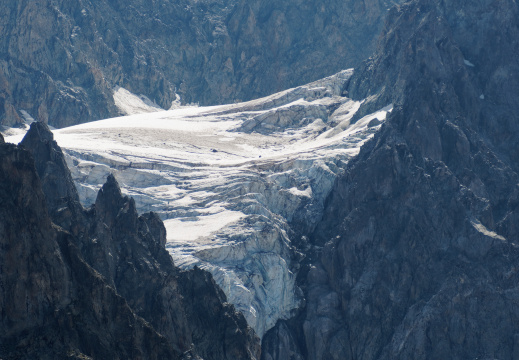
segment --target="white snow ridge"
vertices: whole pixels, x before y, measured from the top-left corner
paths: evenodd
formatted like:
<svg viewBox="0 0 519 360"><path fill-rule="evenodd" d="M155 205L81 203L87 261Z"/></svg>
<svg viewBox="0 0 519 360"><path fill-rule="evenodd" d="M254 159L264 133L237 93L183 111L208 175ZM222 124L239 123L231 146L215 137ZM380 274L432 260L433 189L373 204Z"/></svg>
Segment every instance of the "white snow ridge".
<svg viewBox="0 0 519 360"><path fill-rule="evenodd" d="M94 202L97 191L111 172L115 175L125 193L134 197L140 212L153 210L163 218L168 232L167 247L178 267L190 268L196 265L211 272L231 302L241 311L260 337L280 319L289 318L301 302L293 271L291 239L301 225L311 229L321 216L324 202L342 168L359 150L360 146L378 130L393 106L387 107L352 124L351 120L361 103L342 96L341 92L352 71L346 70L328 78L264 98L245 103L223 106L183 108L98 121L54 131L56 141L65 151L82 200L86 206Z"/></svg>

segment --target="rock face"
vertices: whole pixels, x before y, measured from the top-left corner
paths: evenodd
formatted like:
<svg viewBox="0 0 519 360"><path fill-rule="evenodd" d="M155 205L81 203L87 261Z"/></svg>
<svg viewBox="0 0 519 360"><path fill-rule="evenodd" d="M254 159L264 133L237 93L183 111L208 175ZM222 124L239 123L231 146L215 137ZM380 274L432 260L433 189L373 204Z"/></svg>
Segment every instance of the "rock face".
<svg viewBox="0 0 519 360"><path fill-rule="evenodd" d="M347 89L354 98L368 98L359 111L359 116L382 104L395 103L394 110L374 138L364 145L357 158L351 161L329 197L323 218L309 239L314 248L299 275L300 284L305 289L306 305L297 317L288 322L281 322L264 337L262 359L284 359L288 355L308 359L453 359L486 358L515 359L519 354L518 338L519 302L517 263L519 238L517 232L519 181L517 171L519 82L517 78L519 10L516 1L438 1L416 0L394 8L390 13L377 53L355 73Z"/></svg>
<svg viewBox="0 0 519 360"><path fill-rule="evenodd" d="M41 181L41 186L45 195L46 205L52 220L56 224L70 231L77 236L80 230L86 227L86 220L83 215L83 208L80 203L78 194L70 173L61 150L57 144L53 139L53 135L45 124L40 122L36 122L31 125L31 129L27 133L20 144L23 147L29 150L34 157L36 169Z"/></svg>
<svg viewBox="0 0 519 360"><path fill-rule="evenodd" d="M87 211L83 210L72 188L68 188L70 177L61 150L52 139L52 133L42 123L34 123L22 143L25 150L10 144L1 145L1 227L2 251L0 261L2 265L0 303L2 314L0 357L8 359L30 358L37 354L39 358L88 357L96 358L191 359L257 359L260 353L259 341L242 316L229 304L209 274L199 269L183 272L176 268L165 248L165 228L153 212L138 217L133 199L123 197L115 178L109 177L99 194L95 205ZM64 179L63 191L44 193L45 187ZM35 167L30 152L45 163ZM51 218L54 214L61 227L52 224ZM70 204L78 207L81 211L70 210Z"/></svg>
<svg viewBox="0 0 519 360"><path fill-rule="evenodd" d="M7 0L0 5L0 124L12 126L33 118L60 127L114 116L120 113L114 102L114 89L121 87L137 95L142 94L164 108L169 108L178 93L184 103L197 102L204 104L218 104L251 99L318 79L357 64L371 53L389 4L395 2L387 0L363 0L333 1L322 5L294 0L282 2L266 0L249 1L239 0L175 1L145 2L137 0L127 1L83 0L72 3L64 0Z"/></svg>

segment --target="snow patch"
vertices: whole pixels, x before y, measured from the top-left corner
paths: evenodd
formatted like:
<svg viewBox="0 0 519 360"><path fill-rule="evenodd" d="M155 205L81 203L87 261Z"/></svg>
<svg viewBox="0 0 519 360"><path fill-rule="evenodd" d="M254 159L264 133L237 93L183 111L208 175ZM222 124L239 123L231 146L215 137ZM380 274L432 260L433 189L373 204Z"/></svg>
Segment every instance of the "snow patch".
<svg viewBox="0 0 519 360"><path fill-rule="evenodd" d="M25 124L20 127L8 127L0 126L0 129L5 141L8 143L18 144L22 140L29 128L29 126Z"/></svg>
<svg viewBox="0 0 519 360"><path fill-rule="evenodd" d="M117 86L114 90L113 98L116 106L124 115L131 115L143 113L147 113L160 111L164 110L161 107L144 95L136 95L125 89L121 87Z"/></svg>
<svg viewBox="0 0 519 360"><path fill-rule="evenodd" d="M493 231L492 231L488 229L482 224L477 220L474 220L471 222L473 227L479 232L484 235L491 238L503 241L507 241L506 240L503 236L499 235Z"/></svg>
<svg viewBox="0 0 519 360"><path fill-rule="evenodd" d="M311 187L308 187L304 190L300 190L296 187L293 187L288 190L291 194L292 194L296 196L311 198L312 196L312 191Z"/></svg>
<svg viewBox="0 0 519 360"><path fill-rule="evenodd" d="M192 246L202 247L213 243L206 239L213 233L245 217L245 214L235 211L229 211L216 206L215 212L198 216L170 219L164 221L167 231L167 237L169 242L184 243L190 242Z"/></svg>

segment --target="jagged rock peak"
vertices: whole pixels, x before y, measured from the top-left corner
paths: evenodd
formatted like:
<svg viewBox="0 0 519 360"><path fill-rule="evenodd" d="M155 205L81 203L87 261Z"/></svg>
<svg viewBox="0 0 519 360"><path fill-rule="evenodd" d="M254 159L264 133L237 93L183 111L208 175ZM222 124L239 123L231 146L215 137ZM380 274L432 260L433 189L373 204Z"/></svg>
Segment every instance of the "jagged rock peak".
<svg viewBox="0 0 519 360"><path fill-rule="evenodd" d="M20 145L31 153L34 159L37 172L41 180L41 185L44 191L48 210L54 223L70 231L74 228L73 224L79 221L83 209L79 201L79 196L66 163L64 154L61 149L53 139L53 134L47 125L42 122L34 122L20 144Z"/></svg>
<svg viewBox="0 0 519 360"><path fill-rule="evenodd" d="M54 140L53 134L45 122L38 121L32 123L29 130L21 143L26 143L31 140L34 141L49 142Z"/></svg>
<svg viewBox="0 0 519 360"><path fill-rule="evenodd" d="M55 197L53 180L70 176L67 168L57 169L64 156L44 125L35 125L24 143L31 148L7 144L0 146L0 282L0 310L0 359L109 358L176 359L260 359L259 340L241 315L230 305L225 303L225 298L210 275L204 271L181 272L176 269L168 252L164 249L165 229L160 219L152 213L138 217L133 200L122 195L114 176L109 176L101 191L94 209L86 210L67 199L63 201ZM46 211L48 202L57 210ZM52 222L67 225L53 226ZM35 169L40 168L42 176Z"/></svg>
<svg viewBox="0 0 519 360"><path fill-rule="evenodd" d="M0 132L0 144L4 144L5 142L5 141L2 134Z"/></svg>
<svg viewBox="0 0 519 360"><path fill-rule="evenodd" d="M98 193L95 204L96 216L100 223L103 223L114 231L113 226L123 221L125 225L136 231L137 228L138 216L134 199L123 195L119 185L112 173L107 178L107 180Z"/></svg>
<svg viewBox="0 0 519 360"><path fill-rule="evenodd" d="M111 174L107 176L107 180L103 187L104 190L107 191L113 191L118 194L122 197L122 194L118 183L114 175L112 174Z"/></svg>
<svg viewBox="0 0 519 360"><path fill-rule="evenodd" d="M320 257L310 264L304 281L306 306L291 333L280 325L263 339L275 339L268 344L279 344L274 351L264 346L264 359L281 359L296 348L289 340L298 339L306 359L353 359L374 360L428 358L485 358L518 359L519 319L515 309L518 301L516 264L519 256L517 224L519 219L517 170L519 122L519 80L516 75L519 64L517 57L519 30L519 7L516 1L414 0L392 9L376 55L355 71L348 88L351 97L367 100L363 103L364 111L391 103L394 109L378 133L367 142L336 183L327 203L323 218L309 239L316 247L315 253L307 253L307 258Z"/></svg>
<svg viewBox="0 0 519 360"><path fill-rule="evenodd" d="M96 204L105 204L110 202L116 206L114 207L120 207L115 204L121 204L124 200L120 187L116 179L112 173L107 178L106 182L102 187L99 192L96 200Z"/></svg>
<svg viewBox="0 0 519 360"><path fill-rule="evenodd" d="M0 318L0 359L109 358L178 359L182 356L157 332L146 322L132 311L125 300L103 281L95 271L83 261L69 234L52 225L45 204L45 199L31 154L17 145L5 144L0 147L0 263L2 267L0 274L0 307L2 314Z"/></svg>
<svg viewBox="0 0 519 360"><path fill-rule="evenodd" d="M158 242L161 248L165 248L167 238L166 237L166 229L163 222L157 214L153 212L149 212L140 216L140 218L146 225L153 239Z"/></svg>

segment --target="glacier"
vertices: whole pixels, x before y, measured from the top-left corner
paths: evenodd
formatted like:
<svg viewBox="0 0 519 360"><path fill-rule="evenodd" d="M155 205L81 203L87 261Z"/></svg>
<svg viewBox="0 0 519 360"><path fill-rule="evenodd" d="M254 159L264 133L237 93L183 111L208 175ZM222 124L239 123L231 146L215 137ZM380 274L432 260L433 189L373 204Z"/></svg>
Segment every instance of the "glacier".
<svg viewBox="0 0 519 360"><path fill-rule="evenodd" d="M177 266L186 269L196 266L211 272L231 303L244 314L248 322L261 338L280 319L289 319L304 300L296 282L299 253L293 244L303 232L309 232L322 217L324 203L337 177L360 148L379 128L392 108L392 104L374 113L352 121L362 102L350 99L342 92L353 71L346 70L327 78L263 98L244 103L207 107L181 107L173 110L150 112L97 121L53 131L55 139L64 151L84 206L94 203L97 192L110 173L116 177L124 193L134 198L140 212L154 211L163 219L167 230L167 247ZM118 88L116 96L125 101L128 112L143 107L140 103L132 107L130 95ZM9 142L19 142L23 134L5 138Z"/></svg>

